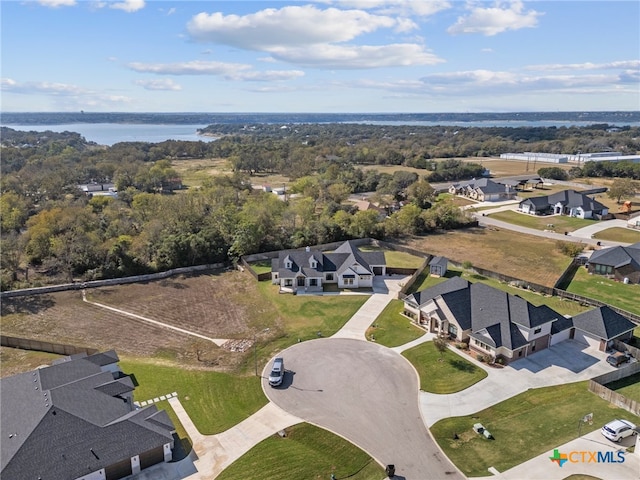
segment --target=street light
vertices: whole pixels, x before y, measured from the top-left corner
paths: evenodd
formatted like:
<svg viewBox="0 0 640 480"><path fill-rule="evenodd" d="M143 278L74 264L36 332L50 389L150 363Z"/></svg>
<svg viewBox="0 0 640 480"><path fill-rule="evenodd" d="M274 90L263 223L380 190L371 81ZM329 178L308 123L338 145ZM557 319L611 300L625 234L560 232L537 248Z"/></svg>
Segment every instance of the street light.
<svg viewBox="0 0 640 480"><path fill-rule="evenodd" d="M257 333L254 333L253 340L254 338L254 355L255 371L255 375L258 376L258 372L257 351ZM269 328L265 328L265 329L258 333L265 333L269 331Z"/></svg>

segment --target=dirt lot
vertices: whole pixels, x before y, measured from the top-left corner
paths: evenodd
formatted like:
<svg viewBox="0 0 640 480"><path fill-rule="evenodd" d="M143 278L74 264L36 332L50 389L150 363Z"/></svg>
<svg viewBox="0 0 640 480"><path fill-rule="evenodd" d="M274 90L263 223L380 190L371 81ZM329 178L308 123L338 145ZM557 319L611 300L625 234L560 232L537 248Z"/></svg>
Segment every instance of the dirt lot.
<svg viewBox="0 0 640 480"><path fill-rule="evenodd" d="M232 368L243 360L244 355L231 352L210 342L97 307L82 301L81 292L63 292L54 294L3 300L1 326L3 334L95 348L102 350L114 348L120 355L152 356L203 367ZM243 339L252 338L253 322L274 307L261 301L256 282L248 275L237 272L227 272L222 274L179 277L160 281L87 290L87 299L215 338L228 338Z"/></svg>
<svg viewBox="0 0 640 480"><path fill-rule="evenodd" d="M571 260L556 249L556 242L552 240L505 230L482 228L473 228L407 239L404 243L411 247L431 254L444 256L459 263L469 261L476 266L546 286L552 286L568 265Z"/></svg>

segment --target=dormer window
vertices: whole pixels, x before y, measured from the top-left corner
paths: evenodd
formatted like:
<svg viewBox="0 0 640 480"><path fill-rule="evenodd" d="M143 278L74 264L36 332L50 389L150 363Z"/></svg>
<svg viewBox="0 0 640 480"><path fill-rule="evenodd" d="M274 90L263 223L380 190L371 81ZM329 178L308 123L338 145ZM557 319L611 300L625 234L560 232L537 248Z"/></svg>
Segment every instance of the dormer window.
<svg viewBox="0 0 640 480"><path fill-rule="evenodd" d="M288 260L288 261L285 262L285 267L288 269L292 268L292 262Z"/></svg>

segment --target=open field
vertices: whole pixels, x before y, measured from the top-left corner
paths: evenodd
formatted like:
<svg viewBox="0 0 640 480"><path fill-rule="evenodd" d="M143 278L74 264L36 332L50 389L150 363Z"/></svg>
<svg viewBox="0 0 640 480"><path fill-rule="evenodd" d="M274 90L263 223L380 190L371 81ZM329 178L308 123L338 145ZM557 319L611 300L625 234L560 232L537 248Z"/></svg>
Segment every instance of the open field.
<svg viewBox="0 0 640 480"><path fill-rule="evenodd" d="M640 315L640 302L637 301L640 294L640 285L626 284L612 280L602 276L589 274L586 268L579 268L568 287L567 291L598 300L618 307L633 313Z"/></svg>
<svg viewBox="0 0 640 480"><path fill-rule="evenodd" d="M0 322L3 334L95 348L100 350L115 349L121 356L150 357L167 362L176 362L191 368L251 372L254 368L251 344L257 331L257 353L260 366L277 351L302 339L316 338L318 332L327 336L337 331L366 300L369 296L309 297L278 294L278 289L269 282L258 283L246 272L229 271L223 273L176 277L160 281L87 290L90 300L198 333L211 338L235 339L241 341L244 352L233 352L205 340L158 326L83 302L81 292L63 292L54 294L3 300Z"/></svg>
<svg viewBox="0 0 640 480"><path fill-rule="evenodd" d="M598 232L592 236L597 239L629 243L635 243L640 242L640 230L635 230L627 228L615 227Z"/></svg>
<svg viewBox="0 0 640 480"><path fill-rule="evenodd" d="M43 352L24 350L8 347L0 347L0 378L2 378L35 369L42 365L49 365L57 359L61 358L60 355Z"/></svg>
<svg viewBox="0 0 640 480"><path fill-rule="evenodd" d="M468 476L486 476L488 467L492 466L501 472L576 438L578 422L586 412L594 412L594 425L582 424L581 435L598 429L604 424L616 418L627 419L637 424L640 419L627 411L613 406L587 390L587 382L579 382L560 386L532 389L473 415L445 419L438 422L431 428L431 432L447 456ZM475 423L480 423L494 435L495 440L488 440L474 432L472 428ZM458 435L458 439L453 439L454 432Z"/></svg>
<svg viewBox="0 0 640 480"><path fill-rule="evenodd" d="M539 216L526 214L514 211L503 211L488 215L489 217L516 225L539 230L550 230L558 233L567 232L572 232L580 228L592 225L598 221L592 220L582 219L565 215Z"/></svg>
<svg viewBox="0 0 640 480"><path fill-rule="evenodd" d="M458 263L469 261L475 266L543 285L551 287L570 263L570 258L562 254L558 251L554 240L531 236L507 230L483 228L470 228L405 239L403 243L412 248L427 253L444 256Z"/></svg>
<svg viewBox="0 0 640 480"><path fill-rule="evenodd" d="M223 159L216 159L211 158L207 159L174 160L171 164L172 168L178 173L184 185L191 188L201 186L205 180L214 176L232 173L231 166L227 160Z"/></svg>
<svg viewBox="0 0 640 480"><path fill-rule="evenodd" d="M461 391L487 377L487 373L483 370L454 352L447 350L441 355L435 347L433 342L429 341L405 351L401 354L410 361L418 373L420 380L420 389L424 391L439 394L448 394Z"/></svg>
<svg viewBox="0 0 640 480"><path fill-rule="evenodd" d="M256 477L258 471L261 479L295 480L304 479L329 479L332 473L337 479L364 480L381 480L384 476L384 471L375 461L364 452L340 437L328 431L306 423L302 423L285 429L286 436L273 435L261 442L222 472L216 479L221 480L244 480Z"/></svg>

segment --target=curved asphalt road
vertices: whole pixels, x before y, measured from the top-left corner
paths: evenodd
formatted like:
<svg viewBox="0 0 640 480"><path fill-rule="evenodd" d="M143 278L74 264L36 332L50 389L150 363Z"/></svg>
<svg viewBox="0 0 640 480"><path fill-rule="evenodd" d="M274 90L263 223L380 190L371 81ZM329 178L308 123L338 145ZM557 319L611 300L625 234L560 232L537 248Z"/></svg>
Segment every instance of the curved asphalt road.
<svg viewBox="0 0 640 480"><path fill-rule="evenodd" d="M396 465L396 478L411 480L438 479L460 479L464 478L439 450L425 426L419 409L419 385L415 370L402 356L390 349L370 342L341 338L326 338L301 343L288 348L280 354L285 360L286 375L282 387L270 388L267 382L269 364L263 374L263 385L268 398L285 411L336 433L344 437L365 451L383 465L392 464Z"/></svg>

